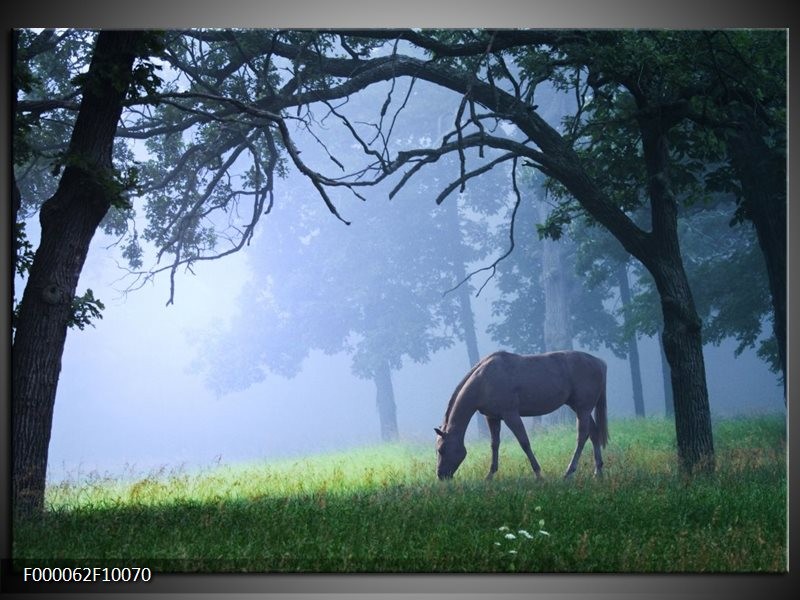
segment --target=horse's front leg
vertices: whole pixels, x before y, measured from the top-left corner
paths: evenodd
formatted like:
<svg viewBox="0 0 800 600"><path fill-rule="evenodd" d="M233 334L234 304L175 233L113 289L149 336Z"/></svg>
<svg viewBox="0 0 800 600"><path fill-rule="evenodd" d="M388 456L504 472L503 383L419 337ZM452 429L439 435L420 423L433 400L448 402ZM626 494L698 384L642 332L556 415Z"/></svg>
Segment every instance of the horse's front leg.
<svg viewBox="0 0 800 600"><path fill-rule="evenodd" d="M487 480L491 480L498 469L498 459L500 439L500 434L501 422L499 418L494 418L487 416L486 419L490 433L491 439L491 446L492 456L490 470L486 477Z"/></svg>
<svg viewBox="0 0 800 600"><path fill-rule="evenodd" d="M518 413L504 414L503 419L514 434L523 450L528 458L536 478L539 479L541 476L541 468L533 453L521 416Z"/></svg>

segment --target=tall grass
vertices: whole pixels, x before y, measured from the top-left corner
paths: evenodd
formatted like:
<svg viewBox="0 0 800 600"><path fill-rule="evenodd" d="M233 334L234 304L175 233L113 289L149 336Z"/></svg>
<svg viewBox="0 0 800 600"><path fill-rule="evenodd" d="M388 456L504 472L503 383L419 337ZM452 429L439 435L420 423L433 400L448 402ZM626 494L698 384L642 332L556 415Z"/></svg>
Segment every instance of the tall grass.
<svg viewBox="0 0 800 600"><path fill-rule="evenodd" d="M535 435L533 444L546 478L535 482L520 447L510 438L501 445L500 470L492 482L483 481L489 462L488 442L475 442L453 482L436 481L433 445L394 444L296 460L213 468L201 473L158 473L133 481L103 479L59 484L48 488L44 518L15 523L13 549L16 561L43 560L78 565L132 564L162 571L373 572L726 572L785 571L787 553L785 427L783 417L721 421L715 425L718 469L714 475L687 479L677 471L673 424L660 419L611 422L611 441L605 453L606 475L600 480L591 477L590 447L573 481L560 479L574 446L574 429L561 427Z"/></svg>

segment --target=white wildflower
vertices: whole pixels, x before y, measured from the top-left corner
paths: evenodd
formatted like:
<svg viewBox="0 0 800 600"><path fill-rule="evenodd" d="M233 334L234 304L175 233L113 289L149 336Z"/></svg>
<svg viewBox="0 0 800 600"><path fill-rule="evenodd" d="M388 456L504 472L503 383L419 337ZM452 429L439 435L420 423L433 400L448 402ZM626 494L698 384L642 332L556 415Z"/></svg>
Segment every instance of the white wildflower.
<svg viewBox="0 0 800 600"><path fill-rule="evenodd" d="M500 546L502 544L499 542L494 542L495 547L496 546Z"/></svg>
<svg viewBox="0 0 800 600"><path fill-rule="evenodd" d="M532 539L534 536L531 535L528 531L521 529L517 532L521 535L528 539Z"/></svg>
<svg viewBox="0 0 800 600"><path fill-rule="evenodd" d="M546 536L550 536L550 533L546 531L542 530L539 530L538 534L539 533Z"/></svg>
<svg viewBox="0 0 800 600"><path fill-rule="evenodd" d="M534 510L538 512L542 510L542 507L540 506L536 506Z"/></svg>
<svg viewBox="0 0 800 600"><path fill-rule="evenodd" d="M509 529L510 528L504 525L498 528L499 531L508 531Z"/></svg>
<svg viewBox="0 0 800 600"><path fill-rule="evenodd" d="M539 522L539 527L542 528L544 527L545 523L544 519L540 519Z"/></svg>
<svg viewBox="0 0 800 600"><path fill-rule="evenodd" d="M509 540L516 539L516 536L512 533L506 533L504 537Z"/></svg>
<svg viewBox="0 0 800 600"><path fill-rule="evenodd" d="M509 554L517 554L517 551L515 550L511 550L510 549Z"/></svg>

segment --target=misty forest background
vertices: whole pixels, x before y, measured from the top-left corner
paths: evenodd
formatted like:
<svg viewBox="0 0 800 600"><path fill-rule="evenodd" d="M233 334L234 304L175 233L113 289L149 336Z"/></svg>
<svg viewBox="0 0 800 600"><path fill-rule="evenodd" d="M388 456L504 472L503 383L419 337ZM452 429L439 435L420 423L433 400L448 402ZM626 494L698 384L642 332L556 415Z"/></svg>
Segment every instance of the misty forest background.
<svg viewBox="0 0 800 600"><path fill-rule="evenodd" d="M81 271L78 289L60 299L69 312L47 458L48 483L105 472L115 475L317 453L399 439L431 442L430 477L434 476L433 426L440 425L453 387L479 357L501 348L527 354L569 348L591 351L608 362L608 397L613 441L615 418L674 416L670 369L662 348L662 300L653 277L558 179L561 167L517 152L524 145L547 155L545 145L499 107L481 101L479 84L495 86L524 104L572 146L584 169L629 222L648 232L653 218L644 128L646 109L622 76L639 68L665 113L693 88L688 109L665 134L680 251L701 325L710 416L786 414L781 356L773 331L775 312L763 247L746 205L746 187L727 144L737 105L756 107L758 135L774 154L785 155L785 49L781 32L629 32L614 39L548 38L516 44L485 32L430 32L441 48L481 46L481 52L447 56L407 34L361 37L358 32L194 31L153 35L137 48L113 146L114 174L104 185L112 196ZM88 168L67 149L79 115L97 35L84 30L17 32L15 182L19 190L16 301L18 309L40 242L40 210L71 170ZM337 62L389 64L400 55L431 70L416 77L379 75L368 86L351 64L347 76ZM446 69L475 78L475 96L449 88ZM574 420L572 412L545 417L541 425ZM336 58L317 68L305 52ZM474 419L469 436L481 436L482 419ZM749 98L729 78L751 85ZM544 459L545 474L562 470ZM348 84L353 92L327 93Z"/></svg>

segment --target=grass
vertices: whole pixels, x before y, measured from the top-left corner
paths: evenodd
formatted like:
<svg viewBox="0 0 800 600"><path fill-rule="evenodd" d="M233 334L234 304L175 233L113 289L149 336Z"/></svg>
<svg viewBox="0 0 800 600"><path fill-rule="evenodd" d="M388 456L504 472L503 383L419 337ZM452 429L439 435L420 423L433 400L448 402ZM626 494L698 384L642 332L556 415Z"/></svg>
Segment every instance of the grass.
<svg viewBox="0 0 800 600"><path fill-rule="evenodd" d="M433 443L422 446L395 444L297 460L214 468L202 473L156 473L136 481L100 480L51 486L47 492L48 512L40 519L14 523L13 555L18 565L45 560L50 564L147 566L157 571L359 572L785 572L787 539L786 433L782 416L719 421L715 426L717 473L689 479L677 473L674 426L665 420L611 422L611 441L605 453L606 475L600 481L591 476L591 449L584 454L577 476L567 483L560 478L573 450L574 430L566 426L535 434L533 445L547 478L536 483L517 443L507 438L501 446L500 471L492 483L482 480L490 462L487 442L476 442L452 483L436 481Z"/></svg>

